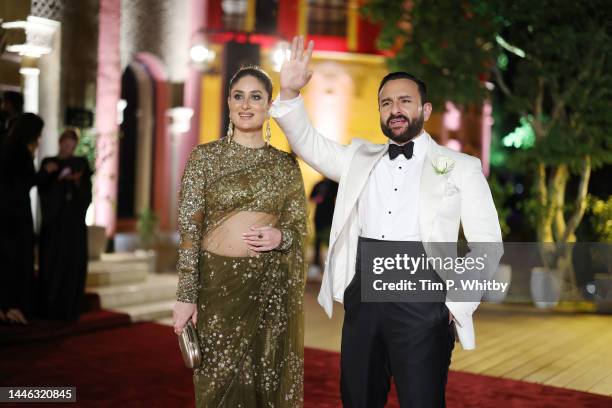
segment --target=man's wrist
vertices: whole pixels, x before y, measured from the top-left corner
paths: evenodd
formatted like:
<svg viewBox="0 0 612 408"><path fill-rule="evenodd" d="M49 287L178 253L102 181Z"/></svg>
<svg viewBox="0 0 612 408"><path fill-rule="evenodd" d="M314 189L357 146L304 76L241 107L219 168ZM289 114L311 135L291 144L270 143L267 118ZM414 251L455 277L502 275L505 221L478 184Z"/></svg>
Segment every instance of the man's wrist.
<svg viewBox="0 0 612 408"><path fill-rule="evenodd" d="M279 94L280 98L280 100L286 100L293 99L299 96L299 90L285 89L281 89Z"/></svg>

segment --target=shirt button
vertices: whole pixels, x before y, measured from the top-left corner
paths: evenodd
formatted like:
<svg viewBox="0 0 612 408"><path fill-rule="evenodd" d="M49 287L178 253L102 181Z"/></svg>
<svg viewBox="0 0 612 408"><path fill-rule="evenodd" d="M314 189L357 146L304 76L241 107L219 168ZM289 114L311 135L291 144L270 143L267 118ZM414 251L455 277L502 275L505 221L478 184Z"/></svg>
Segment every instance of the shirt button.
<svg viewBox="0 0 612 408"><path fill-rule="evenodd" d="M388 211L388 214L391 214L391 211Z"/></svg>
<svg viewBox="0 0 612 408"><path fill-rule="evenodd" d="M386 236L382 235L382 239L383 238Z"/></svg>
<svg viewBox="0 0 612 408"><path fill-rule="evenodd" d="M401 165L400 167L399 165L399 169L402 169Z"/></svg>
<svg viewBox="0 0 612 408"><path fill-rule="evenodd" d="M394 191L397 191L397 188L394 188Z"/></svg>

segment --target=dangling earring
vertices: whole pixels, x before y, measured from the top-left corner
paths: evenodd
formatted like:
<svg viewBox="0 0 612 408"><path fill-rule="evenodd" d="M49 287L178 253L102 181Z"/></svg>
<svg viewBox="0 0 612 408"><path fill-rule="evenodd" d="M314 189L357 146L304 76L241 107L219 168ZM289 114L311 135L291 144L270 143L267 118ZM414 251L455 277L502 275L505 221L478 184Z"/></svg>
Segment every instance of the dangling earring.
<svg viewBox="0 0 612 408"><path fill-rule="evenodd" d="M230 118L226 135L228 143L232 141L231 140L233 136L234 129L233 128L233 124Z"/></svg>
<svg viewBox="0 0 612 408"><path fill-rule="evenodd" d="M265 138L266 146L269 146L270 144L271 136L270 119L268 119L266 127L266 134Z"/></svg>

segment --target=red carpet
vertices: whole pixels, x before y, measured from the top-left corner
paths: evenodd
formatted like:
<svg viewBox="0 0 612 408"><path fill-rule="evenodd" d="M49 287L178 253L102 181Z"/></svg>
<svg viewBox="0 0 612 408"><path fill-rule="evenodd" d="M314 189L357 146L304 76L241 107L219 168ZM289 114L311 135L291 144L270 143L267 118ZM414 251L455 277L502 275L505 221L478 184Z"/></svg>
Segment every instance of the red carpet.
<svg viewBox="0 0 612 408"><path fill-rule="evenodd" d="M22 344L27 342L47 340L55 338L62 338L73 335L130 324L131 322L129 315L125 314L101 310L99 297L95 294L87 293L83 300L81 310L83 311L78 321L70 322L37 320L35 319L31 320L29 325L25 326L17 325L0 325L0 347L16 344Z"/></svg>
<svg viewBox="0 0 612 408"><path fill-rule="evenodd" d="M143 323L42 342L4 347L0 352L0 386L76 386L77 406L104 406L193 407L192 383L190 371L183 367L176 340L171 328L151 323ZM545 408L551 407L596 408L612 406L612 398L533 384L463 373L451 372L447 394L448 408L474 407ZM338 392L338 353L307 349L305 372L305 407L310 408L340 407ZM388 407L399 407L393 397L389 402ZM70 407L76 404L65 404Z"/></svg>

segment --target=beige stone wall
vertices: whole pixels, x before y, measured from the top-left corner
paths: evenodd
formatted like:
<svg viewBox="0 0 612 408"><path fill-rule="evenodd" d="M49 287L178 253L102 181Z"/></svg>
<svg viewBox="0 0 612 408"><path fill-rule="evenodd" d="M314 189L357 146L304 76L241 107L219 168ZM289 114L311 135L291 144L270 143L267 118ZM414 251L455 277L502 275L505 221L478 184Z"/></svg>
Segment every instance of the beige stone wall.
<svg viewBox="0 0 612 408"><path fill-rule="evenodd" d="M184 82L187 76L189 44L190 40L190 0L122 0L121 5L121 64L123 69L132 62L136 54L140 52L149 52L158 57L166 67L169 81L173 83Z"/></svg>
<svg viewBox="0 0 612 408"><path fill-rule="evenodd" d="M80 0L78 1L65 1L62 15L62 48L61 99L62 115L66 106L95 110L95 104L97 69L98 32L99 0Z"/></svg>
<svg viewBox="0 0 612 408"><path fill-rule="evenodd" d="M59 64L59 68L47 63L47 69L53 68L58 70L60 79L55 89L47 89L47 92L55 92L59 93L58 127L62 127L64 120L65 108L69 106L95 110L95 93L97 69L97 51L99 0L81 0L77 1L57 0L31 0L31 15L61 22L61 31L57 36L61 41L56 48L60 50L59 58L52 59L54 64ZM49 95L40 95L48 99Z"/></svg>
<svg viewBox="0 0 612 408"><path fill-rule="evenodd" d="M0 78L0 92L7 90L18 90L21 80L19 72L20 66L20 57L16 55L7 53L3 54L0 48ZM12 21L25 20L30 12L30 5L28 1L0 1L0 18L4 21ZM13 39L17 42L17 38L12 38L16 35L11 34L7 31L0 29L0 33L3 37L0 42L8 41ZM19 43L25 39L25 35L21 34Z"/></svg>

